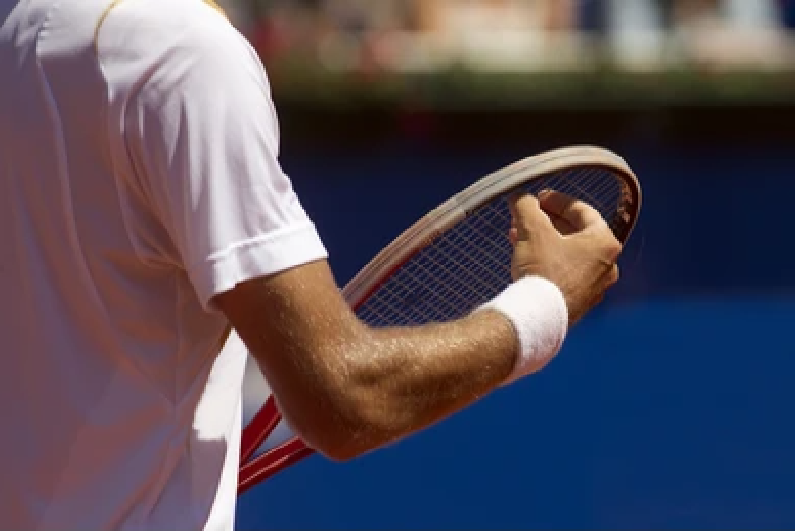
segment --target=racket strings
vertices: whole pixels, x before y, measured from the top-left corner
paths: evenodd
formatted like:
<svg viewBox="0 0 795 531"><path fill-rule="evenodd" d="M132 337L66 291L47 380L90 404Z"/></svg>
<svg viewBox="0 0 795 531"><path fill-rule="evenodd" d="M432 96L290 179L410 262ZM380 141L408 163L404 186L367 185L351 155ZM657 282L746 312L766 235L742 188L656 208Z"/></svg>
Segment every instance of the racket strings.
<svg viewBox="0 0 795 531"><path fill-rule="evenodd" d="M372 326L415 325L431 322L439 322L462 317L503 290L511 282L510 261L512 250L508 236L511 220L506 194L478 209L418 253L373 293L357 311L359 317ZM552 189L571 195L593 205L612 226L620 207L623 184L612 171L597 167L567 169L533 181L521 188L534 195L544 189Z"/></svg>

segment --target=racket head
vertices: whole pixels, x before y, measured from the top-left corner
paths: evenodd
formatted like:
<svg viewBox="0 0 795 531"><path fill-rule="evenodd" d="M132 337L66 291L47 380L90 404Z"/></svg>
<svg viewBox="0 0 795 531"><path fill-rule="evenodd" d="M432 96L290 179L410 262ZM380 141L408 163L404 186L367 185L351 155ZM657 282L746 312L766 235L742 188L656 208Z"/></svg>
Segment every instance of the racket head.
<svg viewBox="0 0 795 531"><path fill-rule="evenodd" d="M458 318L498 294L510 281L511 246L507 236L510 225L508 196L520 190L536 194L546 188L558 190L590 204L599 210L620 242L626 243L637 221L641 206L641 188L635 175L624 160L608 150L590 146L564 148L524 159L478 181L424 216L375 256L343 289L343 296L361 319L373 326L413 325ZM313 453L283 422L271 392L253 358L249 358L243 390L245 427L242 434L239 494Z"/></svg>
<svg viewBox="0 0 795 531"><path fill-rule="evenodd" d="M512 249L507 237L511 220L507 199L518 190L535 194L547 188L566 193L595 207L608 223L617 239L623 244L629 239L639 216L642 198L640 185L634 173L624 160L608 150L590 146L576 146L559 149L524 159L478 181L427 214L387 246L344 287L343 295L361 319L373 326L415 325L456 319L495 296L511 282L510 265Z"/></svg>

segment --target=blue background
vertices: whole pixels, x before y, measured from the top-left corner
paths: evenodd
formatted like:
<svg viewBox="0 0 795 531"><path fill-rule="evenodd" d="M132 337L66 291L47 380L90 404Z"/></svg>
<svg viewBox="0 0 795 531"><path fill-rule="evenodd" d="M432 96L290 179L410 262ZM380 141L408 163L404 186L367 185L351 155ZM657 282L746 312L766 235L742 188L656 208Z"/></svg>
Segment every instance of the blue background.
<svg viewBox="0 0 795 531"><path fill-rule="evenodd" d="M313 456L239 498L238 529L331 528L349 529L620 528L782 528L795 526L795 425L791 414L795 398L795 346L792 341L795 313L792 236L793 154L787 143L760 147L674 147L629 136L608 146L626 157L641 179L645 195L641 222L622 260L623 278L605 303L572 331L559 358L541 374L492 395L449 420L398 445L341 465ZM322 231L339 284L343 284L381 247L432 206L484 174L548 146L481 146L475 150L436 149L412 142L388 142L357 151L297 151L285 154L283 161L304 204Z"/></svg>

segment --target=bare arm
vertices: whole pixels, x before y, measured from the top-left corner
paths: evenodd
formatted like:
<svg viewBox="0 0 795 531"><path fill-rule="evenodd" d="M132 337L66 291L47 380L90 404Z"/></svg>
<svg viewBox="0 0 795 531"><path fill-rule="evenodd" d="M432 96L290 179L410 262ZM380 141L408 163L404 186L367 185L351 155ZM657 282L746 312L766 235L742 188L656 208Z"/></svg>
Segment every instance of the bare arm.
<svg viewBox="0 0 795 531"><path fill-rule="evenodd" d="M357 319L345 303L325 261L314 262L265 279L251 281L215 298L216 306L224 311L259 363L292 427L312 446L332 459L348 459L386 444L429 425L470 404L510 378L515 379L539 370L558 352L569 322L585 314L619 278L614 262L622 248L596 210L563 194L549 193L542 197L549 215L542 210L540 200L526 194L512 200L513 227L510 236L513 244L512 275L516 282L493 301L497 311L483 311L454 322L410 328L373 329ZM549 216L564 219L575 232L564 236L554 226Z"/></svg>
<svg viewBox="0 0 795 531"><path fill-rule="evenodd" d="M384 445L436 422L473 402L499 385L509 376L516 357L516 337L510 322L498 312L483 312L455 322L401 329L373 329L357 319L343 300L326 262L321 260L274 276L245 283L215 299L216 306L225 312L267 377L286 417L306 442L332 459L349 459Z"/></svg>

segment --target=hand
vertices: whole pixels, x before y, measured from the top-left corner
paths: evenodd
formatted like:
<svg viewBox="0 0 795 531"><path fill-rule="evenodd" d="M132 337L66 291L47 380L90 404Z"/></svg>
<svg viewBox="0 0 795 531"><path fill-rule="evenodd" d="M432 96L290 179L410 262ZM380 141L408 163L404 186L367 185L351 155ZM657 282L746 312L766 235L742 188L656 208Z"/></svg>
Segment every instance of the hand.
<svg viewBox="0 0 795 531"><path fill-rule="evenodd" d="M575 323L603 299L605 291L617 282L619 274L616 262L622 248L605 221L595 208L559 192L545 191L537 198L528 194L521 194L510 199L512 226L510 232L510 238L514 248L512 263L512 275L515 280L525 276L536 275L548 279L559 287L563 293L568 307L570 326Z"/></svg>

